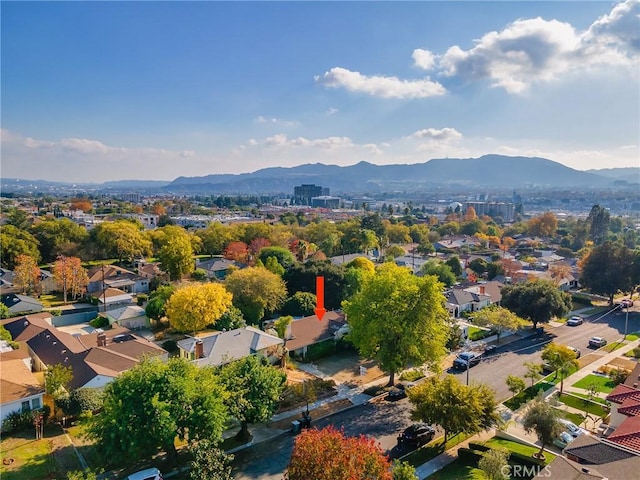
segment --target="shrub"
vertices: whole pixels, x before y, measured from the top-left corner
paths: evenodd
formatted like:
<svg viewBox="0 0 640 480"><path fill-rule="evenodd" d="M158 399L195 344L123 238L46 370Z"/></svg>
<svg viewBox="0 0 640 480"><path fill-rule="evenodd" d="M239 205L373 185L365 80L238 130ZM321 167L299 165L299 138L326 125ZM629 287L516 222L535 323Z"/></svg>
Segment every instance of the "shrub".
<svg viewBox="0 0 640 480"><path fill-rule="evenodd" d="M100 316L99 316L89 322L90 325L95 328L103 328L109 325L109 321L106 317Z"/></svg>
<svg viewBox="0 0 640 480"><path fill-rule="evenodd" d="M144 294L138 294L136 298L137 304L139 306L143 306L144 304L148 299L148 295Z"/></svg>
<svg viewBox="0 0 640 480"><path fill-rule="evenodd" d="M305 361L311 361L328 356L335 353L336 348L334 342L330 340L308 346L307 352L304 358Z"/></svg>
<svg viewBox="0 0 640 480"><path fill-rule="evenodd" d="M469 442L469 447L470 449L479 451L484 452L492 449L491 448L485 444L481 442Z"/></svg>
<svg viewBox="0 0 640 480"><path fill-rule="evenodd" d="M636 347L632 350L634 358L640 359L640 346L638 347Z"/></svg>
<svg viewBox="0 0 640 480"><path fill-rule="evenodd" d="M510 452L509 459L509 463L516 463L520 465L529 466L544 466L544 460L535 458L536 457L526 455L516 452Z"/></svg>
<svg viewBox="0 0 640 480"><path fill-rule="evenodd" d="M191 274L191 276L194 280L198 280L201 281L207 278L207 274L206 270L198 268Z"/></svg>
<svg viewBox="0 0 640 480"><path fill-rule="evenodd" d="M615 385L618 385L625 382L631 372L629 370L623 369L612 369L609 373L609 375L611 379Z"/></svg>
<svg viewBox="0 0 640 480"><path fill-rule="evenodd" d="M413 382L424 377L425 376L423 371L419 369L411 369L413 370L408 370L404 372L400 375L400 380Z"/></svg>
<svg viewBox="0 0 640 480"><path fill-rule="evenodd" d="M458 450L458 457L460 461L467 465L472 466L477 466L479 460L484 457L481 452L469 448L461 447Z"/></svg>
<svg viewBox="0 0 640 480"><path fill-rule="evenodd" d="M33 426L33 412L31 411L21 412L16 410L8 414L3 421L1 429L3 433L15 433L20 432L29 428Z"/></svg>

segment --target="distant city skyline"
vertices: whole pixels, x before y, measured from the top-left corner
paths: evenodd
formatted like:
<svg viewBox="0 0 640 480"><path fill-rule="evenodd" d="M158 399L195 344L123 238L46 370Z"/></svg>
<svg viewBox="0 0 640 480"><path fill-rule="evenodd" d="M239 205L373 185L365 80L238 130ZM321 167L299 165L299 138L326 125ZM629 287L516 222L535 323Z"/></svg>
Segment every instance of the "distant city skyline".
<svg viewBox="0 0 640 480"><path fill-rule="evenodd" d="M544 157L578 170L640 166L640 0L618 2L480 2L1 2L2 121L1 177L72 182L100 182L126 179L163 180L220 173L246 173L273 166L289 167L309 163L352 165L364 160L377 165L422 163L434 158L466 158L492 154Z"/></svg>

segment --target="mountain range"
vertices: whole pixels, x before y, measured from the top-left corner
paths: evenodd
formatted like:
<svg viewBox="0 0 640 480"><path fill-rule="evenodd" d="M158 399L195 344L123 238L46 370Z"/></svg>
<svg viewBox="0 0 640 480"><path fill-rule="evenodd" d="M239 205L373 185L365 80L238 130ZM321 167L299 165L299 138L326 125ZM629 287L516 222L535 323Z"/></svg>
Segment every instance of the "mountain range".
<svg viewBox="0 0 640 480"><path fill-rule="evenodd" d="M630 184L640 184L640 168L610 169L603 175L597 170L586 172L573 169L552 160L535 157L513 157L491 154L477 158L457 159L450 158L430 160L424 163L414 164L376 165L363 161L347 167L321 164L307 164L289 168L281 167L265 168L252 173L236 174L217 174L198 177L179 177L163 188L177 192L257 193L292 192L295 185L314 184L329 188L332 194L365 192L374 193L381 191L407 191L427 189L464 189L479 187L525 188L529 187L568 188L620 188Z"/></svg>
<svg viewBox="0 0 640 480"><path fill-rule="evenodd" d="M456 158L432 159L427 162L416 164L377 165L364 161L345 167L318 163L301 165L293 167L273 167L261 169L251 173L235 174L216 174L193 177L179 177L172 181L126 180L87 184L92 190L173 192L180 194L291 194L295 186L303 184L314 184L329 188L332 195L363 193L373 194L384 191L465 190L480 188L494 188L520 189L524 188L603 189L638 189L640 185L640 167L579 171L548 159L536 157L515 157L491 154L475 158L460 159ZM4 178L2 182L2 191L23 190L30 185L52 186L65 184L53 182L12 179ZM80 184L72 186L77 189L83 188Z"/></svg>

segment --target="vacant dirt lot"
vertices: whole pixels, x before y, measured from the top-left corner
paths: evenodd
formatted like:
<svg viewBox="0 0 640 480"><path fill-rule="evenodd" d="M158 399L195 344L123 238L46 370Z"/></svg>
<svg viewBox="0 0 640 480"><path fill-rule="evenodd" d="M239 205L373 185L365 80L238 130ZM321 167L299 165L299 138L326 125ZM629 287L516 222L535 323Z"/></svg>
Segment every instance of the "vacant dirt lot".
<svg viewBox="0 0 640 480"><path fill-rule="evenodd" d="M376 364L373 360L361 360L356 352L341 352L314 362L318 369L327 375L331 376L337 384L346 384L355 386L365 384L382 377L385 375ZM361 371L361 367L367 370Z"/></svg>

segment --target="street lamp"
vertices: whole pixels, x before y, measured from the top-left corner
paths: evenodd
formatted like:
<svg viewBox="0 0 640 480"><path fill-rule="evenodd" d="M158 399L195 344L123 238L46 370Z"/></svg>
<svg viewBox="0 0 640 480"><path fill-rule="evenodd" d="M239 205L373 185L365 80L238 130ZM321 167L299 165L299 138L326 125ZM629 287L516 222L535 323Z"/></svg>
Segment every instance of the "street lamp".
<svg viewBox="0 0 640 480"><path fill-rule="evenodd" d="M627 333L628 329L628 322L629 306L629 302L625 303L626 308L625 327L624 336L624 340L626 340Z"/></svg>

